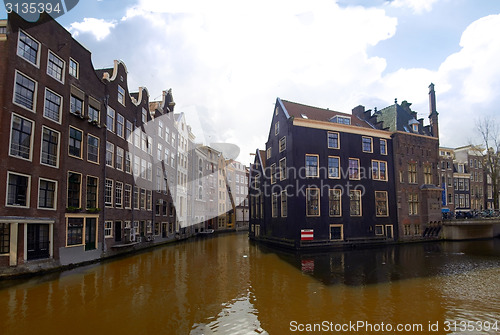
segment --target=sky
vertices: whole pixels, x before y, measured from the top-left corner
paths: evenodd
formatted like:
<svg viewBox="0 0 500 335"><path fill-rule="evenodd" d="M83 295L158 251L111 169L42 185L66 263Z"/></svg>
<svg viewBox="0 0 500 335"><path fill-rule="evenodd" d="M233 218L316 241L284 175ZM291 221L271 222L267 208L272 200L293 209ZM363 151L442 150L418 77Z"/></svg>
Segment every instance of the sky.
<svg viewBox="0 0 500 335"><path fill-rule="evenodd" d="M92 52L92 61L96 69L111 67L115 59L123 60L128 70L129 90L133 92L145 85L152 101L161 99L162 90L172 89L177 113L184 112L198 143L224 142L238 145L241 151L238 160L246 164L251 162L256 149L265 149L276 98L348 113L358 105L380 109L404 100L411 102L413 110L428 123L428 87L431 82L435 84L441 146L456 147L480 142L475 124L483 117L496 117L500 99L500 1L454 0L316 0L307 1L289 0L246 1L227 0L162 0L82 0L72 10L56 19L83 45Z"/></svg>

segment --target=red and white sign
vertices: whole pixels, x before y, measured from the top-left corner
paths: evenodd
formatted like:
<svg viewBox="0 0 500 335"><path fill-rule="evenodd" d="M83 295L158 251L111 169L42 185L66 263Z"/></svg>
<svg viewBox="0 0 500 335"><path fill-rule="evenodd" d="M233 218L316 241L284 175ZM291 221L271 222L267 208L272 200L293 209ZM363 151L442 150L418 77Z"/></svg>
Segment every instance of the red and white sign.
<svg viewBox="0 0 500 335"><path fill-rule="evenodd" d="M302 229L301 232L301 240L313 240L314 238L314 230L312 229Z"/></svg>

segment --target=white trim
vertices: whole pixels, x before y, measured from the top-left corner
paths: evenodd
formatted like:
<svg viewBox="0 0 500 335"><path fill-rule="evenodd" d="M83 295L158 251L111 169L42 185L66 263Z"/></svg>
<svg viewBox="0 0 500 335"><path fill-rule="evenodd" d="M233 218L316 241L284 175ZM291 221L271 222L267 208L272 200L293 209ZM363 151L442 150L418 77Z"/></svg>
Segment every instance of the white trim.
<svg viewBox="0 0 500 335"><path fill-rule="evenodd" d="M30 64L34 66L39 69L40 67L40 60L41 48L41 44L40 42L25 31L23 29L19 29L18 34L16 48L16 55L28 62ZM19 53L19 48L20 32L24 33L26 35L37 43L38 45L37 57L36 64L34 64L30 61L21 55Z"/></svg>
<svg viewBox="0 0 500 335"><path fill-rule="evenodd" d="M32 161L33 153L34 129L35 131L35 121L27 118L16 113L12 112L11 115L11 122L10 126L9 143L8 154L9 156L27 161ZM12 141L12 135L13 117L15 116L24 119L31 122L32 123L31 127L30 146L29 159L18 156L13 155L10 153L11 149Z"/></svg>
<svg viewBox="0 0 500 335"><path fill-rule="evenodd" d="M31 112L36 113L37 100L38 92L38 82L32 78L28 76L22 72L16 69L15 71L13 88L12 101L13 104ZM20 104L15 101L16 93L16 82L17 74L19 74L27 78L35 83L34 93L33 102L33 109L30 109Z"/></svg>
<svg viewBox="0 0 500 335"><path fill-rule="evenodd" d="M54 52L49 49L48 48L47 61L47 70L46 72L48 76L63 84L64 84L65 80L66 62L65 60L64 60L60 57ZM63 62L63 67L61 71L61 79L59 79L53 76L49 73L49 65L50 59L49 59L51 54L56 58L61 61Z"/></svg>
<svg viewBox="0 0 500 335"><path fill-rule="evenodd" d="M61 133L51 128L46 126L42 126L41 136L40 155L40 164L46 166L54 168L59 168L60 155L61 139ZM42 162L43 154L42 156L43 144L43 130L44 128L48 129L58 134L58 138L56 160L56 166L45 163Z"/></svg>
<svg viewBox="0 0 500 335"><path fill-rule="evenodd" d="M17 208L30 208L31 186L31 175L29 175L21 173L9 171L7 171L6 184L5 183L6 187L5 193L6 191L5 205L6 207ZM10 173L11 174L17 175L21 176L29 178L28 179L26 194L26 206L16 205L9 205L8 202L9 179L9 177Z"/></svg>
<svg viewBox="0 0 500 335"><path fill-rule="evenodd" d="M53 90L47 87L45 87L44 96L44 103L43 110L42 114L44 118L51 121L56 123L60 125L62 123L62 119L63 103L64 103L62 95L61 95L57 93ZM57 121L56 121L50 118L45 115L45 111L47 99L47 90L51 91L51 92L56 95L60 98L59 115L58 113L59 117Z"/></svg>

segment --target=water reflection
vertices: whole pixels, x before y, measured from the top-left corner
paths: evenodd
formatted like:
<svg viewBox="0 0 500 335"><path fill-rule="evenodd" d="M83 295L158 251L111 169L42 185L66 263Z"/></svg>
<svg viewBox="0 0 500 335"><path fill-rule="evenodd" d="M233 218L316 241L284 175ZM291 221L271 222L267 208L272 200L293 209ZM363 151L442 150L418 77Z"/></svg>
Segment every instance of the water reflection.
<svg viewBox="0 0 500 335"><path fill-rule="evenodd" d="M97 333L150 334L277 334L290 333L290 322L309 323L328 321L338 323L353 321L427 324L452 320L500 320L500 245L498 240L475 242L421 244L310 255L279 252L249 242L245 233L225 235L163 247L129 257L80 268L60 274L9 283L0 288L0 328L3 334L55 334L63 333L80 334ZM448 333L441 329L436 334Z"/></svg>
<svg viewBox="0 0 500 335"><path fill-rule="evenodd" d="M398 245L383 247L309 254L278 251L263 246L259 246L263 253L274 252L282 259L309 275L319 280L326 285L342 284L352 286L376 284L414 278L459 274L470 271L496 267L500 267L500 240L495 240L460 242L429 243L408 245Z"/></svg>

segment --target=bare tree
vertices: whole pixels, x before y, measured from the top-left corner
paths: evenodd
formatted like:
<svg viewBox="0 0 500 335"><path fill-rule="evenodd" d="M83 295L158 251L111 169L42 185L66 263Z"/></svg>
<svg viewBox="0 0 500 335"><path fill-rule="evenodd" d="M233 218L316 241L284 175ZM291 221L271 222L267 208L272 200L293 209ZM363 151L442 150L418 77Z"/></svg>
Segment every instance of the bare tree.
<svg viewBox="0 0 500 335"><path fill-rule="evenodd" d="M482 145L485 149L484 156L484 165L486 176L489 176L492 185L493 201L494 209L498 209L499 203L499 193L500 171L500 131L498 123L490 117L480 119L477 123L477 130L479 133L483 142Z"/></svg>

